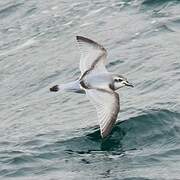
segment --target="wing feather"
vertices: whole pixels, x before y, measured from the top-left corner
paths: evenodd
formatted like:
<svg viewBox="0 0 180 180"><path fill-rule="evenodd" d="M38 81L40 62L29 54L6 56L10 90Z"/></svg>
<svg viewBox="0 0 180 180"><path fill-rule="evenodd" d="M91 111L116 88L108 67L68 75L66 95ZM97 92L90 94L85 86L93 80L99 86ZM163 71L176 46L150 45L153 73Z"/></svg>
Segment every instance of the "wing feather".
<svg viewBox="0 0 180 180"><path fill-rule="evenodd" d="M88 89L90 90L86 90L86 93L88 98L96 108L97 112L97 114L100 126L101 135L103 138L109 135L116 120L119 112L119 95L116 93L115 92L101 89Z"/></svg>
<svg viewBox="0 0 180 180"><path fill-rule="evenodd" d="M106 71L105 64L106 66L107 60L107 52L105 48L103 46L92 40L81 36L77 36L77 41L79 45L81 55L80 60L80 67L81 75L83 75L86 71L91 69L91 70L96 68L97 69L102 71Z"/></svg>

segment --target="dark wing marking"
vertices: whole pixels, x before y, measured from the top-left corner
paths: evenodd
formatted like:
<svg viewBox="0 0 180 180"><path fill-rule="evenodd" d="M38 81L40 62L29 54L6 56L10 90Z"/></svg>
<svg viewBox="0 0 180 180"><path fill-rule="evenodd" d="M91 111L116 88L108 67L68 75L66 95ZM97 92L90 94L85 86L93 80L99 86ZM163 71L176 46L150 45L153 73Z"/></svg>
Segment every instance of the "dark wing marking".
<svg viewBox="0 0 180 180"><path fill-rule="evenodd" d="M106 71L105 64L106 66L107 60L107 52L105 48L103 46L92 40L81 36L78 36L76 37L79 45L81 54L80 63L81 76L87 71L95 69L99 71Z"/></svg>

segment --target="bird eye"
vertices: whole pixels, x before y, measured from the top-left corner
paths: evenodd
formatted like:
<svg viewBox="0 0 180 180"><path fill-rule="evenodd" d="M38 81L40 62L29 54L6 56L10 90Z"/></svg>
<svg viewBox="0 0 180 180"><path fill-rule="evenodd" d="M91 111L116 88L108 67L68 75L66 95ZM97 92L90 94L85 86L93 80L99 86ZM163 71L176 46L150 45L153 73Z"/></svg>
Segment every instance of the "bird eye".
<svg viewBox="0 0 180 180"><path fill-rule="evenodd" d="M114 79L115 82L122 82L124 80L120 79Z"/></svg>

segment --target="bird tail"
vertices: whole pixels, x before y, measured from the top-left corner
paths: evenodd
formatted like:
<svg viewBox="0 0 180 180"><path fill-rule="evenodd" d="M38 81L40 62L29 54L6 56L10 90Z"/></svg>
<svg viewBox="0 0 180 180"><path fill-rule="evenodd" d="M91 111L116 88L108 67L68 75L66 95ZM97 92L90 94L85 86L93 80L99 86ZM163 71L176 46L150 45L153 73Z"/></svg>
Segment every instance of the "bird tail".
<svg viewBox="0 0 180 180"><path fill-rule="evenodd" d="M62 91L69 92L82 93L84 94L85 92L80 86L78 79L77 81L75 81L68 83L64 84L56 85L50 88L50 91L53 92L61 91L64 92Z"/></svg>
<svg viewBox="0 0 180 180"><path fill-rule="evenodd" d="M51 86L50 91L55 92L59 91L60 90L59 85L56 85L52 87Z"/></svg>

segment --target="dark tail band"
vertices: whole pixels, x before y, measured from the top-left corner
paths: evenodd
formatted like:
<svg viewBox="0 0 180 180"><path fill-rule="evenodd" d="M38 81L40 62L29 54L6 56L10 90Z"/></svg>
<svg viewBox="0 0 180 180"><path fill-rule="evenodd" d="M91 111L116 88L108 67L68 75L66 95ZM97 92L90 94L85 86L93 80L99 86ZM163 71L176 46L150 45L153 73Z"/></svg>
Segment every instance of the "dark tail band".
<svg viewBox="0 0 180 180"><path fill-rule="evenodd" d="M50 91L55 92L59 91L59 87L60 86L56 85L52 87L51 86Z"/></svg>

